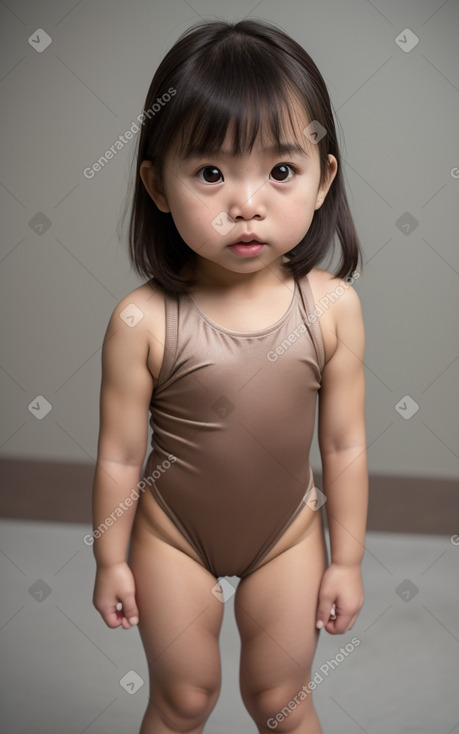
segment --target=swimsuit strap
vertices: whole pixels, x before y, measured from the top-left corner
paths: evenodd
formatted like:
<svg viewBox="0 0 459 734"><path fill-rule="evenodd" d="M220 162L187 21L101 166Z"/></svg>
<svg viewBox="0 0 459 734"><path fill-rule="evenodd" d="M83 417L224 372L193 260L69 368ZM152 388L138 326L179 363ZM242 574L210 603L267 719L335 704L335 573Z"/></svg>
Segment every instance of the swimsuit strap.
<svg viewBox="0 0 459 734"><path fill-rule="evenodd" d="M299 279L298 282L303 302L304 310L306 315L305 324L307 327L314 345L317 357L320 373L325 365L325 353L321 329L319 323L319 318L316 313L316 306L313 295L308 276L306 275Z"/></svg>
<svg viewBox="0 0 459 734"><path fill-rule="evenodd" d="M165 334L164 355L158 379L157 388L161 385L165 378L170 372L175 362L177 349L178 337L178 294L168 292L164 290L165 318Z"/></svg>

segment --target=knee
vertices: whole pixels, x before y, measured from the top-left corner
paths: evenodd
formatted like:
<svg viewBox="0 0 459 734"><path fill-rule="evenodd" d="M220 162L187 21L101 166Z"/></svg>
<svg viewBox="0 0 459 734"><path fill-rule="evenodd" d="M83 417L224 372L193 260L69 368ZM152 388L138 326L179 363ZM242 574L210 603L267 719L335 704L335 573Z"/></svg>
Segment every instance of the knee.
<svg viewBox="0 0 459 734"><path fill-rule="evenodd" d="M307 720L311 712L312 703L311 696L306 694L302 691L297 693L291 698L291 692L284 687L277 687L272 689L256 692L252 692L243 696L244 703L253 720L262 731L268 731L285 732L296 731L299 725Z"/></svg>
<svg viewBox="0 0 459 734"><path fill-rule="evenodd" d="M157 708L166 725L176 727L177 731L184 732L192 731L206 722L216 702L219 691L219 687L200 688L188 686L182 686L162 693L160 701L156 695L151 702Z"/></svg>

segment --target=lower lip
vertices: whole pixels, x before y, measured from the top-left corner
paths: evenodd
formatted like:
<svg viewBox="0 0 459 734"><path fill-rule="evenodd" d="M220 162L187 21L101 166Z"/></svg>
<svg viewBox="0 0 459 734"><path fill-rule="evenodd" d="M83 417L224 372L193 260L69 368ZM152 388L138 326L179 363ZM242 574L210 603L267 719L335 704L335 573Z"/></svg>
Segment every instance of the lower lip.
<svg viewBox="0 0 459 734"><path fill-rule="evenodd" d="M258 255L262 250L265 244L261 243L246 244L239 243L229 246L229 249L241 257L252 257Z"/></svg>

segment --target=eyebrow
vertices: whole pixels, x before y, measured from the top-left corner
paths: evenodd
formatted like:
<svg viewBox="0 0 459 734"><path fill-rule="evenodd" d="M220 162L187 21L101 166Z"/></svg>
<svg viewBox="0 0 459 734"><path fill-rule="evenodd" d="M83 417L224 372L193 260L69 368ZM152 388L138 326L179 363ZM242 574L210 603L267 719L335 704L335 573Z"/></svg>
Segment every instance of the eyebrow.
<svg viewBox="0 0 459 734"><path fill-rule="evenodd" d="M283 143L275 144L262 149L262 153L273 155L300 155L308 157L310 156L297 142L285 142ZM225 151L221 149L209 149L204 151L198 148L190 148L182 159L186 161L209 156L232 157L234 154L230 151Z"/></svg>
<svg viewBox="0 0 459 734"><path fill-rule="evenodd" d="M298 143L294 142L287 142L285 143L279 143L263 149L263 152L274 154L303 155L310 156Z"/></svg>

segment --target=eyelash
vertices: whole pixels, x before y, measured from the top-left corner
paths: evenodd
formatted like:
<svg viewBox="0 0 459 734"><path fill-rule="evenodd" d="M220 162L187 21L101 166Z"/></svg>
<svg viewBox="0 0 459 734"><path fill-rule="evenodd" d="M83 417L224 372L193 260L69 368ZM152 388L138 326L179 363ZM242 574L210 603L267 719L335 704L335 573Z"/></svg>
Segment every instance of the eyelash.
<svg viewBox="0 0 459 734"><path fill-rule="evenodd" d="M291 170L291 175L286 179L282 181L276 181L279 183L283 183L292 180L297 173L297 167L290 163L283 162L278 164L277 164L272 168L270 173L275 169L282 166L286 167ZM200 174L207 169L211 169L219 171L222 178L223 174L217 166L207 165L208 166L201 167L196 173L197 178L203 183L210 185L215 185L224 181L224 177L223 181L209 182L204 180Z"/></svg>

